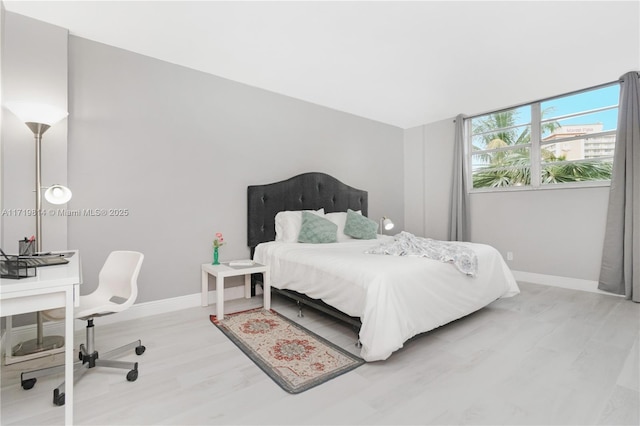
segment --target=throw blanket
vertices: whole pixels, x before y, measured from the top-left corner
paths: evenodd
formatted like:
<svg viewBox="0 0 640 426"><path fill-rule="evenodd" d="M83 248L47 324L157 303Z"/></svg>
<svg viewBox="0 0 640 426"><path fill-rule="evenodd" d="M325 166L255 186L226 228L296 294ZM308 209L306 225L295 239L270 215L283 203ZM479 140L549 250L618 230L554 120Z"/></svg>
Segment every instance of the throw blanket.
<svg viewBox="0 0 640 426"><path fill-rule="evenodd" d="M395 236L393 242L385 243L364 252L368 254L381 254L399 256L418 256L453 264L458 270L467 275L471 276L475 276L477 269L477 257L475 252L469 248L457 242L449 242L439 241L428 238L422 238L403 231Z"/></svg>

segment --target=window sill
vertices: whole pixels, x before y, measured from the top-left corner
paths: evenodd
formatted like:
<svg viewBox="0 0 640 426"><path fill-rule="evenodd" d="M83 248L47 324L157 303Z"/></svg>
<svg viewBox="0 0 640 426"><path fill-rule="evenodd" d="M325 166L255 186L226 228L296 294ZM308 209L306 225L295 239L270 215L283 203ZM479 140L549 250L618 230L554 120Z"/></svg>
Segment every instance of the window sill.
<svg viewBox="0 0 640 426"><path fill-rule="evenodd" d="M549 184L538 187L528 186L518 186L499 188L480 188L472 189L467 192L470 194L499 193L529 191L538 191L572 189L599 188L597 187L610 187L611 181L592 181L590 182L558 184Z"/></svg>

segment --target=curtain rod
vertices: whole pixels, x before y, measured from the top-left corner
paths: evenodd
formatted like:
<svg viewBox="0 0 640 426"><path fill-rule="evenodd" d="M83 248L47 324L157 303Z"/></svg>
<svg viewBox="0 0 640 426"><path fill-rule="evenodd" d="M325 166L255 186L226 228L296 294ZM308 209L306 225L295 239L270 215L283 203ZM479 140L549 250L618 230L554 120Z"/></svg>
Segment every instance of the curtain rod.
<svg viewBox="0 0 640 426"><path fill-rule="evenodd" d="M596 85L589 87L573 91L567 92L562 94L539 99L534 101L518 104L508 107L481 113L477 113L473 115L463 117L466 119L471 119L490 114L509 110L517 108L526 105L537 103L545 102L545 101L565 96L579 93L587 91L601 88L622 82L622 79L618 79L613 81ZM452 122L456 122L455 118Z"/></svg>

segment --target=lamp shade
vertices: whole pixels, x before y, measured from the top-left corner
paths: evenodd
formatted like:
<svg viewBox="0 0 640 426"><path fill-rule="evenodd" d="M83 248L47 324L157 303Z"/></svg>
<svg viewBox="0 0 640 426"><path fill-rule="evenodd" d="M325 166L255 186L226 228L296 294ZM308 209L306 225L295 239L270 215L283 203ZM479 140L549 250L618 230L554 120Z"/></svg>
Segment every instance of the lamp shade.
<svg viewBox="0 0 640 426"><path fill-rule="evenodd" d="M19 119L25 123L39 123L51 126L68 116L68 112L59 108L46 104L26 102L12 102L6 104L6 107L16 115Z"/></svg>
<svg viewBox="0 0 640 426"><path fill-rule="evenodd" d="M57 185L53 185L46 190L44 196L49 203L58 205L67 203L72 197L72 193L70 189L64 186L56 184Z"/></svg>
<svg viewBox="0 0 640 426"><path fill-rule="evenodd" d="M394 224L389 218L383 217L382 220L382 226L384 230L390 230L394 228Z"/></svg>

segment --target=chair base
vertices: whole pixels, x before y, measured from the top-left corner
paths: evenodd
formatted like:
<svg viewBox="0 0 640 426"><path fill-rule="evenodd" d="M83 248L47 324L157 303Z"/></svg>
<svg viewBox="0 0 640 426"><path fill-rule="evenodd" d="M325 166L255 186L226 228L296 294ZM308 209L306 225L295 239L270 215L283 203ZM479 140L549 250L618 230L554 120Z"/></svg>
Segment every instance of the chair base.
<svg viewBox="0 0 640 426"><path fill-rule="evenodd" d="M107 352L100 356L98 352L94 350L89 352L93 347L93 323L91 318L87 326L87 343L89 350L82 344L80 345L79 360L74 363L74 383L78 381L86 372L95 367L105 367L131 370L126 375L127 381L131 382L136 380L138 376L138 363L112 360L111 358L118 356L129 350L134 349L137 355L141 355L145 352L146 348L142 345L140 340L135 341ZM21 373L21 386L26 390L32 389L36 382L38 377L43 377L55 374L64 373L65 369L65 365L60 365ZM65 404L65 396L64 392L65 382L62 382L53 392L53 401L54 405L61 406Z"/></svg>

